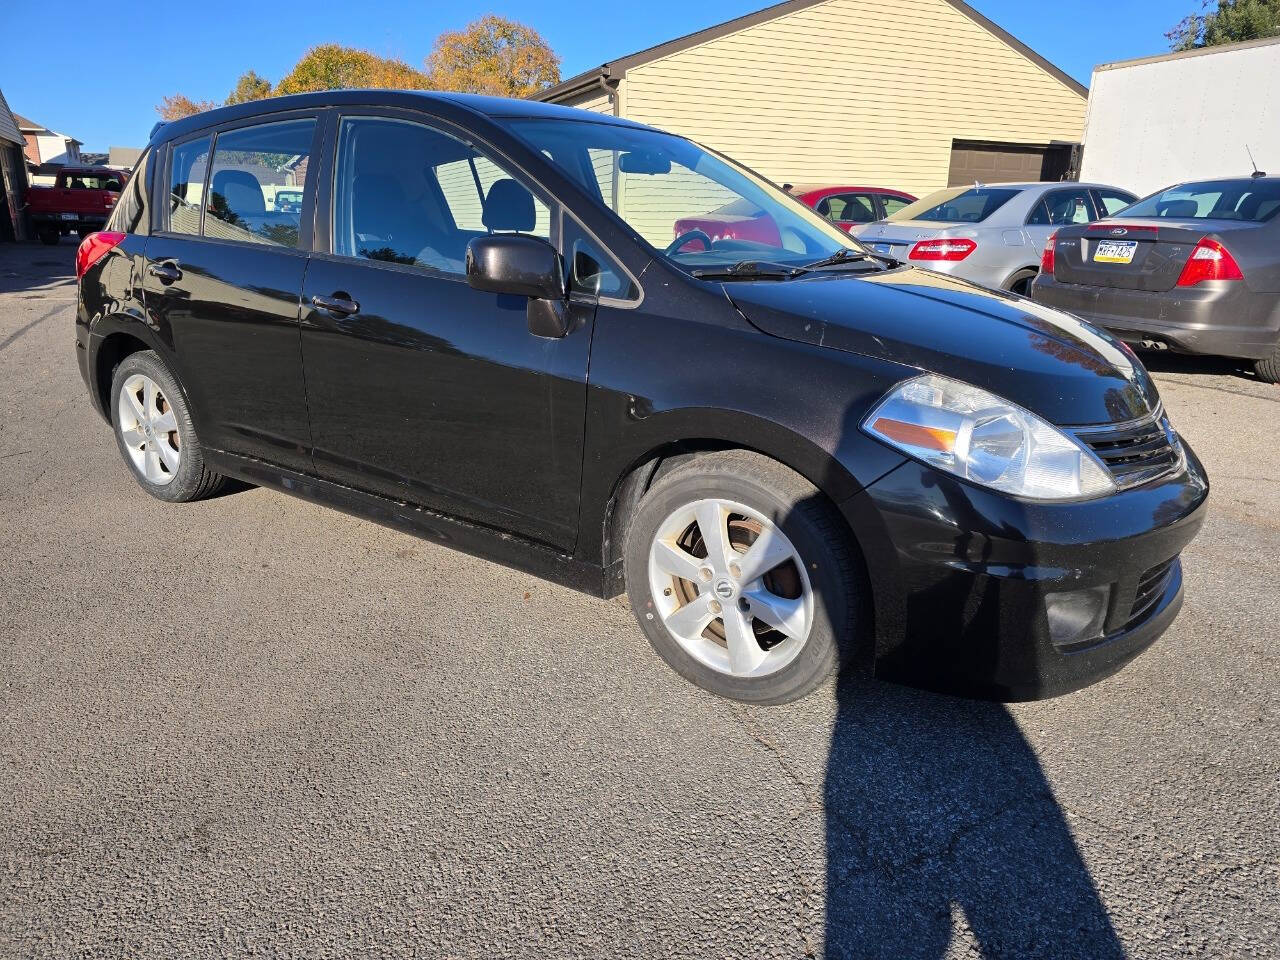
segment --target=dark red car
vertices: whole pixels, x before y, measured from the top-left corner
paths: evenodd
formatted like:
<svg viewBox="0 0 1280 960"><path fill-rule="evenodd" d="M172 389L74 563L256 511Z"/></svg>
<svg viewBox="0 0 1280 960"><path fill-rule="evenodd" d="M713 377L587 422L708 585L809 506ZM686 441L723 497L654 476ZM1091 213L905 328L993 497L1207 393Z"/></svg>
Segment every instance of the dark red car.
<svg viewBox="0 0 1280 960"><path fill-rule="evenodd" d="M915 201L915 197L905 192L875 187L802 185L791 188L791 194L846 231L855 225L878 221ZM774 220L745 200L737 200L700 216L681 218L674 223L674 236L678 237L693 231L702 231L714 240L727 239L753 241L777 246L781 240Z"/></svg>

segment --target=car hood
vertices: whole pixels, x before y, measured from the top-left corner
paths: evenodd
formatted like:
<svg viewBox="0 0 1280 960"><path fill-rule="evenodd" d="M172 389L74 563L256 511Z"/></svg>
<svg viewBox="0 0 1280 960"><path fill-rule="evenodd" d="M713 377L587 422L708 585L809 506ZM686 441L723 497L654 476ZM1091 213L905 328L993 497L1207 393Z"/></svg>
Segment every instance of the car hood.
<svg viewBox="0 0 1280 960"><path fill-rule="evenodd" d="M748 322L770 335L891 360L980 386L1059 425L1103 424L1131 420L1151 413L1160 405L1156 388L1136 356L1116 338L1069 315L1011 294L989 290L945 275L914 268L901 268L874 274L823 272L788 281L725 284L726 293Z"/></svg>

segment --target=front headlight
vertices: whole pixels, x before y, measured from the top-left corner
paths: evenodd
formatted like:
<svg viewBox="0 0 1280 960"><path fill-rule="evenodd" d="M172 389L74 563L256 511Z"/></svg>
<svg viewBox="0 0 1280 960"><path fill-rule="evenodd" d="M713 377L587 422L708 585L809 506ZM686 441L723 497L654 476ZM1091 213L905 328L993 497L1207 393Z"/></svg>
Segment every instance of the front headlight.
<svg viewBox="0 0 1280 960"><path fill-rule="evenodd" d="M1042 500L1069 500L1100 496L1118 489L1109 474L1082 444L1029 411L974 386L934 374L926 374L897 385L862 422L865 431L911 456L976 484L1024 498Z"/></svg>

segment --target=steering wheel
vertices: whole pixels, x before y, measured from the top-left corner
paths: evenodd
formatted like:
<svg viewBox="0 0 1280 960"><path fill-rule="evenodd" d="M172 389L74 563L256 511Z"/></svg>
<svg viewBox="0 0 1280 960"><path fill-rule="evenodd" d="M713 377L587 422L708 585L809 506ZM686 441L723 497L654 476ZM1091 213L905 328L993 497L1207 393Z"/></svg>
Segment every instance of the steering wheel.
<svg viewBox="0 0 1280 960"><path fill-rule="evenodd" d="M669 256L674 254L687 244L690 240L697 239L701 240L704 244L706 249L710 249L712 245L712 239L707 233L700 229L695 228L686 232L675 238L675 240L665 248L665 254Z"/></svg>

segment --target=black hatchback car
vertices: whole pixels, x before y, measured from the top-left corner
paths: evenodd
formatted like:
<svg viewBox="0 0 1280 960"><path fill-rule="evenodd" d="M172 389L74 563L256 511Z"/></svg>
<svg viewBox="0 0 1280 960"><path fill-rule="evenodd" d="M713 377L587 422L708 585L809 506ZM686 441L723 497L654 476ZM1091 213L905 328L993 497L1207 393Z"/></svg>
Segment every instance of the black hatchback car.
<svg viewBox="0 0 1280 960"><path fill-rule="evenodd" d="M1208 486L1202 467L1171 427L1151 379L1126 345L1084 323L1026 300L881 258L754 173L686 139L622 120L529 102L438 94L355 91L295 96L219 109L159 127L105 231L87 238L78 254L77 356L94 405L113 426L122 456L145 491L171 502L211 495L227 476L288 491L606 598L627 591L639 624L658 653L685 678L725 696L762 703L792 700L815 688L837 665L969 694L1028 699L1067 691L1113 672L1157 639L1182 603L1180 553L1201 526ZM675 225L741 199L759 209L778 234L775 243L714 238ZM303 190L301 211L271 209L264 198L283 184Z"/></svg>

